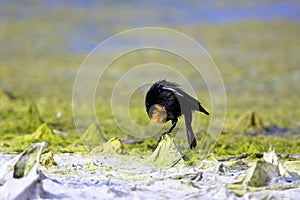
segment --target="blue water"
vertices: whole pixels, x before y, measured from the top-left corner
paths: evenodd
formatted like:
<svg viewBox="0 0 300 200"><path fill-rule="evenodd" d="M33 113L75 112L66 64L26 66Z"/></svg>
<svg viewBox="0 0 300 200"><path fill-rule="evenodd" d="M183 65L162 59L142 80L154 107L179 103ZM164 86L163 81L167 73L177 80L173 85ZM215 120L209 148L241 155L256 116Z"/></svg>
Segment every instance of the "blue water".
<svg viewBox="0 0 300 200"><path fill-rule="evenodd" d="M45 7L46 9L63 7L71 9L78 9L89 14L96 12L100 13L105 10L111 10L112 12L111 21L116 23L124 21L129 24L144 25L148 23L166 25L197 25L205 23L220 23L233 22L247 20L265 20L263 21L282 19L296 21L300 20L300 1L268 1L264 0L258 1L226 1L225 4L220 1L208 1L210 0L185 2L181 1L154 1L142 2L137 0L135 1L121 1L117 3L114 1L74 0L65 1L55 0L47 0L41 3L41 7ZM127 16L128 12L133 16L127 20L123 18L114 18L114 13L122 13ZM155 16L147 15L149 13L144 11L152 11L159 14Z"/></svg>
<svg viewBox="0 0 300 200"><path fill-rule="evenodd" d="M123 30L131 28L147 26L160 26L164 27L181 26L199 26L207 24L232 23L253 20L259 21L286 20L296 22L300 21L300 1L273 1L269 0L253 1L211 1L207 0L201 1L192 1L186 2L173 0L161 1L156 0L144 2L136 0L130 1L121 1L107 0L103 1L85 0L46 0L42 1L32 0L25 1L13 0L0 1L0 7L5 8L0 11L0 23L9 23L16 21L24 21L29 19L42 20L46 23L56 23L57 27L57 33L64 37L67 44L67 50L73 52L88 52L98 43L111 35ZM66 12L56 22L50 19L59 12L61 14L62 10ZM74 21L73 16L82 16L81 20Z"/></svg>

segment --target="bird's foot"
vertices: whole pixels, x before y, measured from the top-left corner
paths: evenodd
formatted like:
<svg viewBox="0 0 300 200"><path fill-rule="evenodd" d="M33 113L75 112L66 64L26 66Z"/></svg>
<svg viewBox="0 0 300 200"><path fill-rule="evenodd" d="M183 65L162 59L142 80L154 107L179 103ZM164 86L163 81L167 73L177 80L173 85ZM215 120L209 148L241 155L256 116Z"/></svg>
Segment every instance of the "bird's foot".
<svg viewBox="0 0 300 200"><path fill-rule="evenodd" d="M169 132L164 132L164 134L163 132L159 138L158 143L160 143L160 142L163 138L165 135L169 134Z"/></svg>

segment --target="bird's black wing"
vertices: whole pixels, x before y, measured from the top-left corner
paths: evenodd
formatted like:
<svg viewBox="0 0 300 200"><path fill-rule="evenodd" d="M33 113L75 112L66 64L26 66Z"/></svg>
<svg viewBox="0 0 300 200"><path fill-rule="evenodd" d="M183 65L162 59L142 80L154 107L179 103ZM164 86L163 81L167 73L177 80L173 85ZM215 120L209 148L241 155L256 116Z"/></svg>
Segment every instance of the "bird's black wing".
<svg viewBox="0 0 300 200"><path fill-rule="evenodd" d="M201 105L199 101L188 94L179 88L177 84L164 81L163 83L163 87L161 87L165 90L172 91L170 92L174 93L179 101L180 105L184 105L181 107L202 112L208 115L210 115L209 114Z"/></svg>

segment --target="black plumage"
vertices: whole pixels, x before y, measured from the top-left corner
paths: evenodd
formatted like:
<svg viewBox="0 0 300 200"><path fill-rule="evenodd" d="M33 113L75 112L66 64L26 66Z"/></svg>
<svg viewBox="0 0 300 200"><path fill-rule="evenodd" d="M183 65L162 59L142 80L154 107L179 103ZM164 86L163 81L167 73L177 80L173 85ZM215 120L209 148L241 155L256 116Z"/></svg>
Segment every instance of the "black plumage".
<svg viewBox="0 0 300 200"><path fill-rule="evenodd" d="M149 90L146 95L145 102L146 110L148 114L149 118L158 123L165 123L171 120L172 125L168 131L163 133L160 138L169 133L173 130L176 125L180 116L184 115L186 127L187 136L190 149L195 148L197 144L191 124L192 124L192 111L197 111L205 113L206 115L210 115L201 105L199 101L180 89L178 84L166 81L167 80L161 80L153 84Z"/></svg>

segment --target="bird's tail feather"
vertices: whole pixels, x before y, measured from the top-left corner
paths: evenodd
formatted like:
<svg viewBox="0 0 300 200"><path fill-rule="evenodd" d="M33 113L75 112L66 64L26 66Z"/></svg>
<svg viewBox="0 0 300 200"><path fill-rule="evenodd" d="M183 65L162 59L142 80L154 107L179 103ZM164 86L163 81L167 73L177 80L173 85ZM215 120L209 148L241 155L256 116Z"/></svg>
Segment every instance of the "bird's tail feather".
<svg viewBox="0 0 300 200"><path fill-rule="evenodd" d="M198 110L199 111L205 113L207 115L209 115L208 111L205 110L199 102L197 103L199 104L198 107L199 107Z"/></svg>

